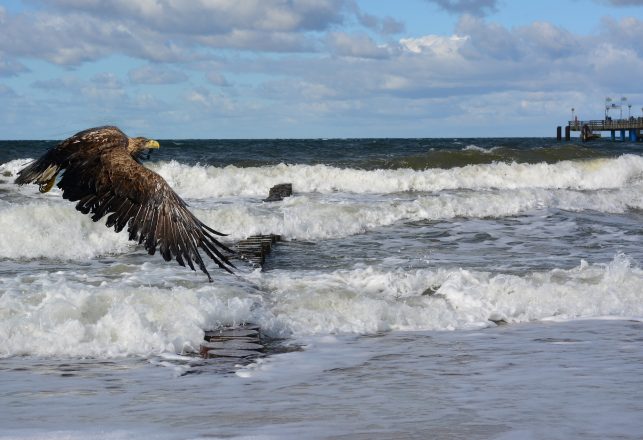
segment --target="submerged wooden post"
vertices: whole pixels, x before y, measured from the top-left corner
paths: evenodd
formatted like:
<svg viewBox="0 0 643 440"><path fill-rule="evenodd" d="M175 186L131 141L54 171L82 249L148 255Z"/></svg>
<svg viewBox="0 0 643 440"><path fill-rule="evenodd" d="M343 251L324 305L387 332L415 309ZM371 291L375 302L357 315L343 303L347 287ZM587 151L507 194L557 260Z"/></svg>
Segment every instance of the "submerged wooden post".
<svg viewBox="0 0 643 440"><path fill-rule="evenodd" d="M281 240L281 236L276 234L270 234L268 235L260 235L252 236L238 242L234 245L234 249L238 252L240 258L256 265L262 267L265 261L265 257L271 252L273 244Z"/></svg>
<svg viewBox="0 0 643 440"><path fill-rule="evenodd" d="M205 358L232 358L238 360L255 358L262 355L264 349L259 326L251 324L242 324L238 326L224 327L214 331L205 331L204 340L200 347L200 354Z"/></svg>
<svg viewBox="0 0 643 440"><path fill-rule="evenodd" d="M565 141L570 141L571 137L571 128L568 124L565 128Z"/></svg>
<svg viewBox="0 0 643 440"><path fill-rule="evenodd" d="M557 126L556 135L557 142L562 140L562 135L561 126Z"/></svg>

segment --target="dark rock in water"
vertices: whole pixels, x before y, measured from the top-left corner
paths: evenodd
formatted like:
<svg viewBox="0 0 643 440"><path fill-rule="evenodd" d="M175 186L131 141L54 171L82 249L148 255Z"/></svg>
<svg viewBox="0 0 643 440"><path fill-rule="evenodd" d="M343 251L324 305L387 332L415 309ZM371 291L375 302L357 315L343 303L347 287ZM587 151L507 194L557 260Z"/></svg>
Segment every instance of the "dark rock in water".
<svg viewBox="0 0 643 440"><path fill-rule="evenodd" d="M435 295L441 286L430 286L420 295L425 296L431 296Z"/></svg>
<svg viewBox="0 0 643 440"><path fill-rule="evenodd" d="M263 200L269 202L272 201L280 201L284 199L282 198L288 197L292 195L292 183L284 183L273 186L269 191L269 197Z"/></svg>

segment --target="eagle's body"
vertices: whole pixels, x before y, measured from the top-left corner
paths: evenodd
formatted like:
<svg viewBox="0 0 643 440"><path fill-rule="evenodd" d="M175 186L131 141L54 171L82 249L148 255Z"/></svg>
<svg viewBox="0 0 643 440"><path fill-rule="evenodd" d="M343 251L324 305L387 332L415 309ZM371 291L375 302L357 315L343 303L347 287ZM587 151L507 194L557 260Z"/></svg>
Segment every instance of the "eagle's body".
<svg viewBox="0 0 643 440"><path fill-rule="evenodd" d="M15 184L38 183L41 192L48 192L53 185L59 172L65 171L57 185L62 191L64 200L77 201L76 209L85 214L93 214L91 218L95 222L107 215L106 227L113 227L118 233L127 226L130 239L144 245L149 254L154 254L157 248L167 262L173 258L184 267L186 263L194 270L194 263L212 280L198 251L199 247L220 267L228 271L233 267L224 253L234 253L212 236L223 235L202 223L187 209L187 205L169 186L162 177L142 165L137 158L143 150L160 147L158 142L142 138L128 138L118 127L106 126L84 130L65 140L19 172Z"/></svg>

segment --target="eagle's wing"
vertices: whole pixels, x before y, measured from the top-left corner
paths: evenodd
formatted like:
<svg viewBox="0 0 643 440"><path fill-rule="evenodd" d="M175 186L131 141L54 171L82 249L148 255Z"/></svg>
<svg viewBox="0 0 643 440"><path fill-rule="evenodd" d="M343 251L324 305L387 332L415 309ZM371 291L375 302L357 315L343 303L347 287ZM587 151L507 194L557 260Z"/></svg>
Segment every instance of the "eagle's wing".
<svg viewBox="0 0 643 440"><path fill-rule="evenodd" d="M41 192L48 192L60 171L68 166L69 162L79 155L87 158L101 151L105 151L116 148L127 148L128 138L121 130L113 126L102 126L81 131L63 141L59 144L51 148L40 158L32 162L26 167L19 171L15 183L21 185L32 183L39 184Z"/></svg>
<svg viewBox="0 0 643 440"><path fill-rule="evenodd" d="M97 221L107 215L106 227L114 227L117 233L127 226L130 239L144 245L149 254L154 254L157 248L167 262L174 257L179 264L194 269L194 263L212 280L198 249L202 249L218 266L229 272L232 265L224 253L234 254L232 250L218 241L213 235L224 235L210 228L200 221L187 209L187 205L169 186L162 177L135 161L125 148L109 148L97 154L87 154L82 149L75 152L68 162L64 173L58 184L63 192L63 198L78 202L75 208L85 214L92 213L92 220Z"/></svg>

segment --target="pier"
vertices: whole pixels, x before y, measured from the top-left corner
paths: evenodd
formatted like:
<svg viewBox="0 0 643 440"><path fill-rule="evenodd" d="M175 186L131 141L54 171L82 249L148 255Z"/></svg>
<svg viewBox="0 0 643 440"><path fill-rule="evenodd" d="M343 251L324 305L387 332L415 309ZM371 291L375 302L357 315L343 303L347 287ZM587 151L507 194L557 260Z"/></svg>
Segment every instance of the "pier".
<svg viewBox="0 0 643 440"><path fill-rule="evenodd" d="M611 140L628 141L632 142L643 141L643 117L636 118L632 117L628 119L614 119L609 118L602 120L595 120L581 121L577 120L569 121L567 126L565 126L565 140L569 141L571 137L571 132L580 132L580 138L584 141L589 141L593 139L602 138L601 132L610 132ZM557 140L562 140L561 126L557 127Z"/></svg>
<svg viewBox="0 0 643 440"><path fill-rule="evenodd" d="M632 104L628 102L628 98L623 97L616 101L609 97L605 97L605 112L604 119L600 120L579 120L575 114L576 108L571 108L572 118L565 127L565 141L571 140L571 132L579 132L581 140L585 142L590 140L602 138L602 132L610 132L611 141L634 142L643 141L643 116L637 117L632 116ZM562 141L562 127L558 125L556 137L558 141ZM615 119L610 116L610 112L616 112L619 116ZM627 118L624 118L624 109L627 108ZM640 112L643 114L643 107Z"/></svg>

